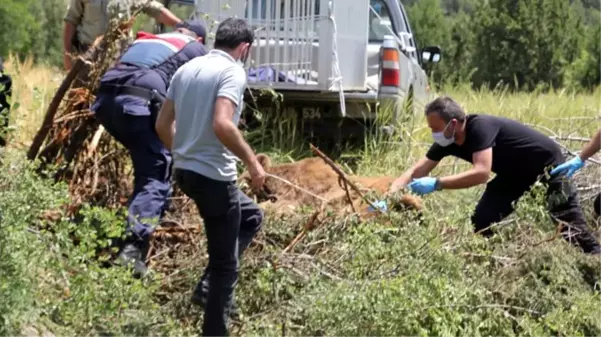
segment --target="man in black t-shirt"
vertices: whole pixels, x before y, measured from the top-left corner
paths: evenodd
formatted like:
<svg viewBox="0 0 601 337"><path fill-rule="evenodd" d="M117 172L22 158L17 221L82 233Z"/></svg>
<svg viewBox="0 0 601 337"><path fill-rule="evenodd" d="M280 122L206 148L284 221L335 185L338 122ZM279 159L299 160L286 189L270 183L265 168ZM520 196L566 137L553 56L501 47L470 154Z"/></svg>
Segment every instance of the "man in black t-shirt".
<svg viewBox="0 0 601 337"><path fill-rule="evenodd" d="M444 189L462 189L486 183L486 188L471 218L477 232L490 237L493 233L489 227L494 223L498 222L513 212L512 202L518 200L539 179L548 186L547 193L548 208L554 220L563 222L562 233L565 239L578 245L587 253L600 254L601 250L598 242L588 229L575 191L569 182L556 176L549 178L548 172L554 167L564 162L565 159L559 147L552 139L537 131L511 119L481 114L466 115L461 107L449 97L439 97L427 105L425 109L427 120L435 141L424 158L394 181L389 191L393 193L405 185L413 192L421 195ZM450 155L464 159L474 165L471 169L459 174L437 178L427 176L440 160ZM491 173L495 173L496 177L487 183Z"/></svg>

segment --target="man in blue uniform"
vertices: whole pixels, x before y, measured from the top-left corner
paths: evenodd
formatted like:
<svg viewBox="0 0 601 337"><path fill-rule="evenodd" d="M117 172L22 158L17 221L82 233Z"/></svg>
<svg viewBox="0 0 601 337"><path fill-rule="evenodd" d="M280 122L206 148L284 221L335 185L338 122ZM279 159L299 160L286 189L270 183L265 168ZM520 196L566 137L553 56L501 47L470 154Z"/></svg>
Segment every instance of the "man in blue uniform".
<svg viewBox="0 0 601 337"><path fill-rule="evenodd" d="M119 59L118 63L107 71L102 78L95 102L92 107L98 119L107 131L129 151L134 169L134 190L129 202L127 225L127 237L119 255L121 262L133 265L135 278L146 274L147 270L145 260L153 227L159 221L167 207L167 203L172 191L170 182L172 158L170 153L159 139L154 128L156 117L166 94L171 78L178 68L195 57L202 56L208 52L204 44L206 29L199 22L187 21L176 25L174 32L156 35L144 32L138 33L137 38Z"/></svg>

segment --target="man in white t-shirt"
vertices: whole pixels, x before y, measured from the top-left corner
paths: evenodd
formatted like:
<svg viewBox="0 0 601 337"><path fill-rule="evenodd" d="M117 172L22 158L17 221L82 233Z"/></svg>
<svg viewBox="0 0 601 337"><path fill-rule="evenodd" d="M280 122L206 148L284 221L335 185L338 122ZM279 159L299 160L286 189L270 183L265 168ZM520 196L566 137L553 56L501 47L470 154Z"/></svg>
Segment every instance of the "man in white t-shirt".
<svg viewBox="0 0 601 337"><path fill-rule="evenodd" d="M247 167L251 176L253 188L260 189L264 183L265 173L254 152L246 142L237 127L243 105L243 94L248 80L243 66L248 57L255 34L243 19L229 18L220 24L216 32L214 48L205 56L197 57L178 69L171 82L167 96L157 119L156 128L159 137L172 152L174 163L174 175L177 183L185 194L195 201L204 223L208 243L209 263L203 279L198 283L192 299L194 303L205 305L203 335L216 336L227 335L227 317L233 305L233 291L238 278L239 258L262 226L263 212L250 198L240 191L236 184L237 177L236 162L239 158Z"/></svg>

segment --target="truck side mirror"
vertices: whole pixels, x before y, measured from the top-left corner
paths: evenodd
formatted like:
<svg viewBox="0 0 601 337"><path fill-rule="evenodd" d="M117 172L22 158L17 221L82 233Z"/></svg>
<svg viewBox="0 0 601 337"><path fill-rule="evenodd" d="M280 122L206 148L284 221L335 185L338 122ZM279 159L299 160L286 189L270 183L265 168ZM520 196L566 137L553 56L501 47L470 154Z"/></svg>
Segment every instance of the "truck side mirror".
<svg viewBox="0 0 601 337"><path fill-rule="evenodd" d="M436 63L437 63L441 60L442 52L440 47L438 46L427 46L422 49L422 58L423 62Z"/></svg>

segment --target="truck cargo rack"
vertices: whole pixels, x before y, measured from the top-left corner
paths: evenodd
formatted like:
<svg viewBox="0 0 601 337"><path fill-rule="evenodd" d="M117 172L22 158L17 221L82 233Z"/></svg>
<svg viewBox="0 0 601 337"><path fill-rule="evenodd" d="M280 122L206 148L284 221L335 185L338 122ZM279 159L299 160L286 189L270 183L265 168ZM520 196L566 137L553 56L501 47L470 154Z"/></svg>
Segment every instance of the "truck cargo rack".
<svg viewBox="0 0 601 337"><path fill-rule="evenodd" d="M368 35L369 0L180 0L174 1L180 4L194 2L196 10L196 18L204 21L208 31L207 45L212 46L217 24L228 17L238 17L245 18L255 31L256 36L248 65L249 88L258 89L289 90L323 92L338 92L344 109L344 91L366 92L366 76L367 58L365 51Z"/></svg>

